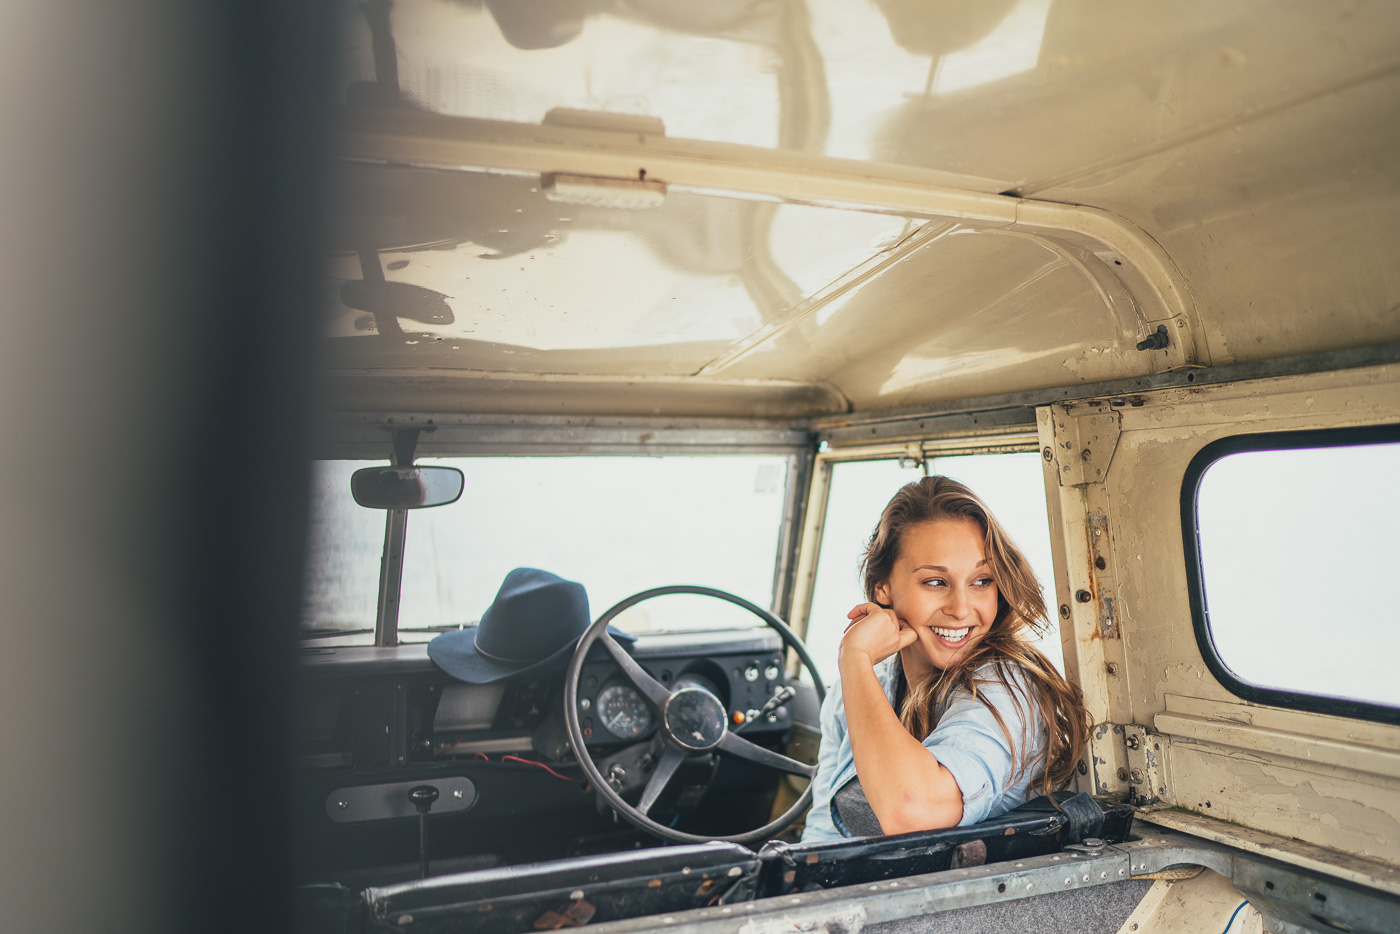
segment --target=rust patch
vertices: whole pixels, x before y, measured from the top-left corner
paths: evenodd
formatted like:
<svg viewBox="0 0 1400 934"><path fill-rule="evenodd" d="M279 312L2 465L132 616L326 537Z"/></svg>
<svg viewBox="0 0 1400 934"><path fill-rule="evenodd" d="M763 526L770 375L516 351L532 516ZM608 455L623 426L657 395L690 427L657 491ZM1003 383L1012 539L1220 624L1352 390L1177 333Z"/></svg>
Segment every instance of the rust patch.
<svg viewBox="0 0 1400 934"><path fill-rule="evenodd" d="M534 922L534 930L557 930L565 928L580 927L586 925L592 918L596 912L596 907L581 899L577 899L571 904L559 911L547 911Z"/></svg>

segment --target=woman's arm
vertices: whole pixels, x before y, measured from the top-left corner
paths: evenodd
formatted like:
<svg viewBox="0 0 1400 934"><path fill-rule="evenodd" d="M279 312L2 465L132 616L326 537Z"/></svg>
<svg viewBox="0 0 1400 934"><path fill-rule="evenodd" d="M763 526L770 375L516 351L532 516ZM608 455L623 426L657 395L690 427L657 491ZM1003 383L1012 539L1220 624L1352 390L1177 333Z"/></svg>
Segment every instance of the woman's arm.
<svg viewBox="0 0 1400 934"><path fill-rule="evenodd" d="M838 663L848 731L856 767L865 795L886 834L957 826L962 817L962 794L955 778L920 741L909 734L901 724L873 670L873 666L915 640L914 632L900 625L893 611L866 603L851 612L855 620L840 644Z"/></svg>

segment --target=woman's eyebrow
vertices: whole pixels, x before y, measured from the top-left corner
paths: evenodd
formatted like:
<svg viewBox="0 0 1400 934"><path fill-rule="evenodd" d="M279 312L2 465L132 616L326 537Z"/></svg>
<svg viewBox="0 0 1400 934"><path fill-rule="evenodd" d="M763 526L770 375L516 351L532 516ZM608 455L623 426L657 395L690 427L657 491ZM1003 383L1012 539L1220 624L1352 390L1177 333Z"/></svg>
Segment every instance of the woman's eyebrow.
<svg viewBox="0 0 1400 934"><path fill-rule="evenodd" d="M939 571L945 573L950 573L947 567L935 565L922 565L914 568L915 571L926 570ZM984 558L975 565L974 569L990 564L988 559Z"/></svg>

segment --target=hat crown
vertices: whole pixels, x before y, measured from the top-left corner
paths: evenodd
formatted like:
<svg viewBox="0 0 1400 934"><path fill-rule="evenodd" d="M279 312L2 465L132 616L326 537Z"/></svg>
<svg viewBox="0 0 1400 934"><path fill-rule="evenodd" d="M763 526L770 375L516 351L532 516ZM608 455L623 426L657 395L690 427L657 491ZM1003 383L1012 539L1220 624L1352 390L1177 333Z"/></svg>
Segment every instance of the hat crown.
<svg viewBox="0 0 1400 934"><path fill-rule="evenodd" d="M585 589L581 584L563 579L549 572L531 568L517 568L508 573L490 607L483 614L473 639L477 650L492 659L504 662L526 664L544 659L577 640L590 624L588 601Z"/></svg>

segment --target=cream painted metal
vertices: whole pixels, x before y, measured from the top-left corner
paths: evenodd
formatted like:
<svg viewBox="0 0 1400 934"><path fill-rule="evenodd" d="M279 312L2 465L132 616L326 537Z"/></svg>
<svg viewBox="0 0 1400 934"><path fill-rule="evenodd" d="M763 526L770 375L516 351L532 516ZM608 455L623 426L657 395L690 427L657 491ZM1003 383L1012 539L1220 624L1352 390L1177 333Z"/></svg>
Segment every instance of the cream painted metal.
<svg viewBox="0 0 1400 934"><path fill-rule="evenodd" d="M487 6L401 0L377 27L347 6L341 161L331 180L327 400L341 410L787 418L951 404L967 398L1076 385L1400 340L1400 206L1397 191L1400 8L1387 3L1222 3L1114 11L1070 0L913 8L838 2L609 7L496 21ZM379 276L399 291L356 303L343 284ZM1160 323L1169 326L1165 350L1135 349Z"/></svg>
<svg viewBox="0 0 1400 934"><path fill-rule="evenodd" d="M1359 882L1392 884L1400 859L1400 727L1248 703L1231 694L1207 671L1194 637L1188 601L1180 520L1180 490L1187 463L1205 444L1222 437L1244 433L1393 423L1400 414L1400 366L1394 365L1161 392L1136 398L1133 404L1084 403L1040 409L1041 443L1056 453L1046 472L1054 536L1058 603L1069 612L1062 631L1067 671L1082 687L1099 728L1093 746L1094 786L1105 791L1132 791L1144 801L1174 808L1151 819L1243 846L1248 834L1239 827L1312 846L1305 865L1346 864ZM1103 477L1069 476L1083 462L1080 453L1059 443L1076 425L1079 440L1100 429L1106 414L1116 415L1119 431Z"/></svg>

